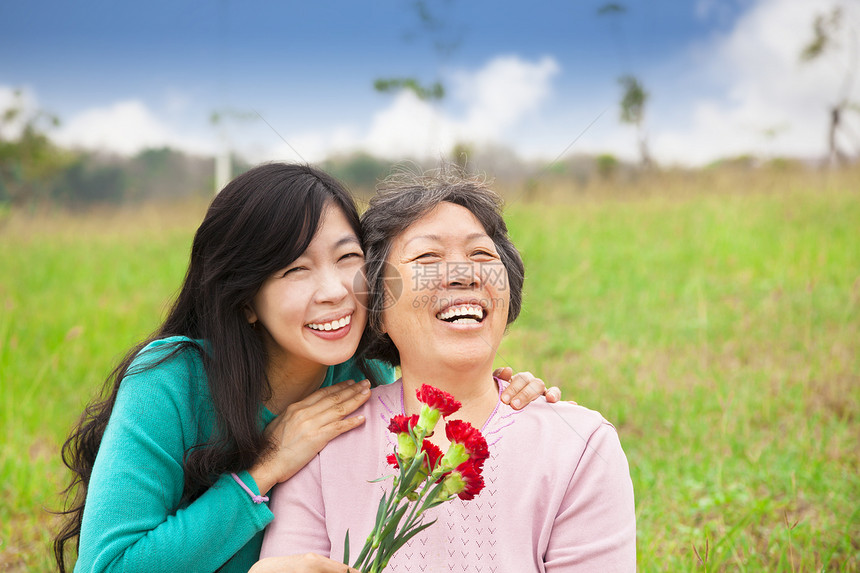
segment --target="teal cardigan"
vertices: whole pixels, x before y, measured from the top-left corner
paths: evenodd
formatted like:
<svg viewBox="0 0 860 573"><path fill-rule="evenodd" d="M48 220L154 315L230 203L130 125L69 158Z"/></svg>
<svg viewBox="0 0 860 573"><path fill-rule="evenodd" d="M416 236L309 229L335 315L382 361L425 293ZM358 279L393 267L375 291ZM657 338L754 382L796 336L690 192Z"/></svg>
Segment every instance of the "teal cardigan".
<svg viewBox="0 0 860 573"><path fill-rule="evenodd" d="M79 551L75 571L176 572L209 571L246 572L258 559L264 528L274 518L266 503L256 504L230 475L221 475L212 487L191 503L183 503L183 456L190 447L207 440L214 428L214 415L203 365L196 351L186 350L151 368L141 369L167 356L181 336L154 341L139 354L121 383L116 402L102 440L90 479L81 529ZM329 369L323 386L349 379L359 380L365 378L351 360ZM371 362L381 381L388 384L394 380L394 370L385 363ZM239 476L250 489L259 494L256 484L247 472L240 472ZM261 405L261 425L266 426L276 416Z"/></svg>

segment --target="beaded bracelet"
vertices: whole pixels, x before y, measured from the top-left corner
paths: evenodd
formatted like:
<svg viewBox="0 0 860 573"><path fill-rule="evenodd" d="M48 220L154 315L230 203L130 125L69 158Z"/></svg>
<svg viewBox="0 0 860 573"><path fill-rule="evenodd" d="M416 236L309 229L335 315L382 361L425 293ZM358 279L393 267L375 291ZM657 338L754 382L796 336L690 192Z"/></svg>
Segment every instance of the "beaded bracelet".
<svg viewBox="0 0 860 573"><path fill-rule="evenodd" d="M240 479L236 473L231 473L231 475L236 482L248 493L254 503L258 504L269 501L269 497L265 496L257 495Z"/></svg>

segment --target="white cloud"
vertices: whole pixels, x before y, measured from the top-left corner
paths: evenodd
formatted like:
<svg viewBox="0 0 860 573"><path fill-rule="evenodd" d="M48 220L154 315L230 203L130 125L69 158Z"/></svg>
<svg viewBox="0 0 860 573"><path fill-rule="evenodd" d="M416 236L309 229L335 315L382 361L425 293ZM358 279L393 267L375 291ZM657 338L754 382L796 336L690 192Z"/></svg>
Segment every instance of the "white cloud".
<svg viewBox="0 0 860 573"><path fill-rule="evenodd" d="M456 143L462 141L486 143L503 140L507 132L529 114L535 112L551 93L551 81L559 70L558 64L550 56L531 63L516 56L502 56L494 59L476 71L457 70L449 76L451 102L434 103L420 100L413 92L404 90L395 95L388 106L372 115L369 125L364 130L348 125L294 135L290 140L291 145L308 161L315 161L333 152L346 152L362 149L378 156L396 159L406 157L432 157L448 153ZM297 154L283 143L267 154L266 158L292 158ZM460 108L460 114L453 113L450 108Z"/></svg>
<svg viewBox="0 0 860 573"><path fill-rule="evenodd" d="M76 114L63 124L54 136L55 141L63 145L88 149L103 149L126 155L131 155L149 147L169 146L197 153L211 153L215 150L212 139L184 135L161 120L140 100L127 100L114 103L106 107L92 108Z"/></svg>
<svg viewBox="0 0 860 573"><path fill-rule="evenodd" d="M559 72L559 67L553 58L545 57L535 63L527 62L515 56L498 57L473 75L463 74L458 75L458 97L470 103L464 129L476 139L494 139L502 135L507 128L515 124L527 114L537 109L550 93L550 80Z"/></svg>
<svg viewBox="0 0 860 573"><path fill-rule="evenodd" d="M711 81L717 80L722 89L720 97L701 99L690 104L687 125L655 132L652 148L659 160L689 163L702 163L719 157L749 152L761 154L821 157L825 153L828 109L838 98L848 63L846 49L810 63L800 63L799 55L804 45L812 39L812 23L815 15L828 9L830 5L806 0L761 0L739 18L731 32L717 39L702 52L712 55L704 64ZM847 2L842 4L848 27L859 29L860 11L856 5ZM857 115L846 119L856 134L860 132ZM856 88L854 98L860 97Z"/></svg>
<svg viewBox="0 0 860 573"><path fill-rule="evenodd" d="M405 156L421 157L434 154L443 148L446 152L454 143L461 129L457 122L433 104L420 100L412 91L402 91L396 95L390 106L374 115L368 132L361 142L362 146L370 152L384 157L399 158Z"/></svg>
<svg viewBox="0 0 860 573"><path fill-rule="evenodd" d="M297 133L289 138L289 143L281 143L272 148L265 149L258 146L247 147L245 152L252 161L291 161L318 162L329 156L332 152L343 151L351 151L359 148L360 137L354 126L340 126L327 131L309 131Z"/></svg>
<svg viewBox="0 0 860 573"><path fill-rule="evenodd" d="M179 114L187 112L191 108L193 101L189 95L183 91L173 88L169 88L164 95L164 105L169 114Z"/></svg>

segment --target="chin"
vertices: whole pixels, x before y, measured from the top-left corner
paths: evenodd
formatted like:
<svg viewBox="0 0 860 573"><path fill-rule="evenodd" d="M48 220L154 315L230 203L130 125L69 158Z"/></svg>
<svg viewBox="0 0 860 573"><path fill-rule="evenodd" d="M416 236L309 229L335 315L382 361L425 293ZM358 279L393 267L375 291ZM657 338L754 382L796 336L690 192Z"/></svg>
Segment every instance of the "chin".
<svg viewBox="0 0 860 573"><path fill-rule="evenodd" d="M341 349L330 349L324 352L316 353L315 360L321 364L328 366L332 366L344 363L353 357L357 349L357 346L351 346Z"/></svg>
<svg viewBox="0 0 860 573"><path fill-rule="evenodd" d="M351 359L355 355L356 349L332 355L330 357L325 363L326 365L331 366L337 365L346 362Z"/></svg>
<svg viewBox="0 0 860 573"><path fill-rule="evenodd" d="M489 369L492 370L493 353L487 353L488 347L482 342L483 348L475 347L471 345L465 345L459 348L454 352L443 353L443 357L433 362L433 364L451 370L456 370L469 371L482 364L487 364ZM426 358L421 361L427 363Z"/></svg>

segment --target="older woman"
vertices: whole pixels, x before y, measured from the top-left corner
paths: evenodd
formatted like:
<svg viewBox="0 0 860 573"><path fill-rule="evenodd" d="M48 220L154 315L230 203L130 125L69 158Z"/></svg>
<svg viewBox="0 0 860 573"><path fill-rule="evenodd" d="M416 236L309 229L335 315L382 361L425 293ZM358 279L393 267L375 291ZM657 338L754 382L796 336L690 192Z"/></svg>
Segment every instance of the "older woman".
<svg viewBox="0 0 860 573"><path fill-rule="evenodd" d="M362 427L332 440L316 458L274 493L272 508L275 518L265 535L262 556L310 552L341 560L344 535L348 528L355 540L362 539L372 528L380 493L386 482L370 482L391 472L385 462L395 443L386 428L390 416L419 412L416 389L426 382L452 394L463 404L456 416L481 429L488 442L490 456L484 467L485 489L472 501L453 500L429 512L438 522L413 539L394 556L387 569L391 571L477 571L521 573L531 571L631 571L635 569L635 521L633 492L627 462L614 427L596 412L570 404L547 406L544 401L517 412L498 399L506 383L493 377L493 360L507 325L515 320L521 308L524 273L521 258L509 239L497 196L482 183L442 170L409 180L393 181L373 199L361 222L367 231L368 280L372 288L369 319L375 337L369 353L401 367L402 378L398 383L376 389L361 411L368 422ZM444 451L448 445L443 432L436 432L430 439Z"/></svg>

